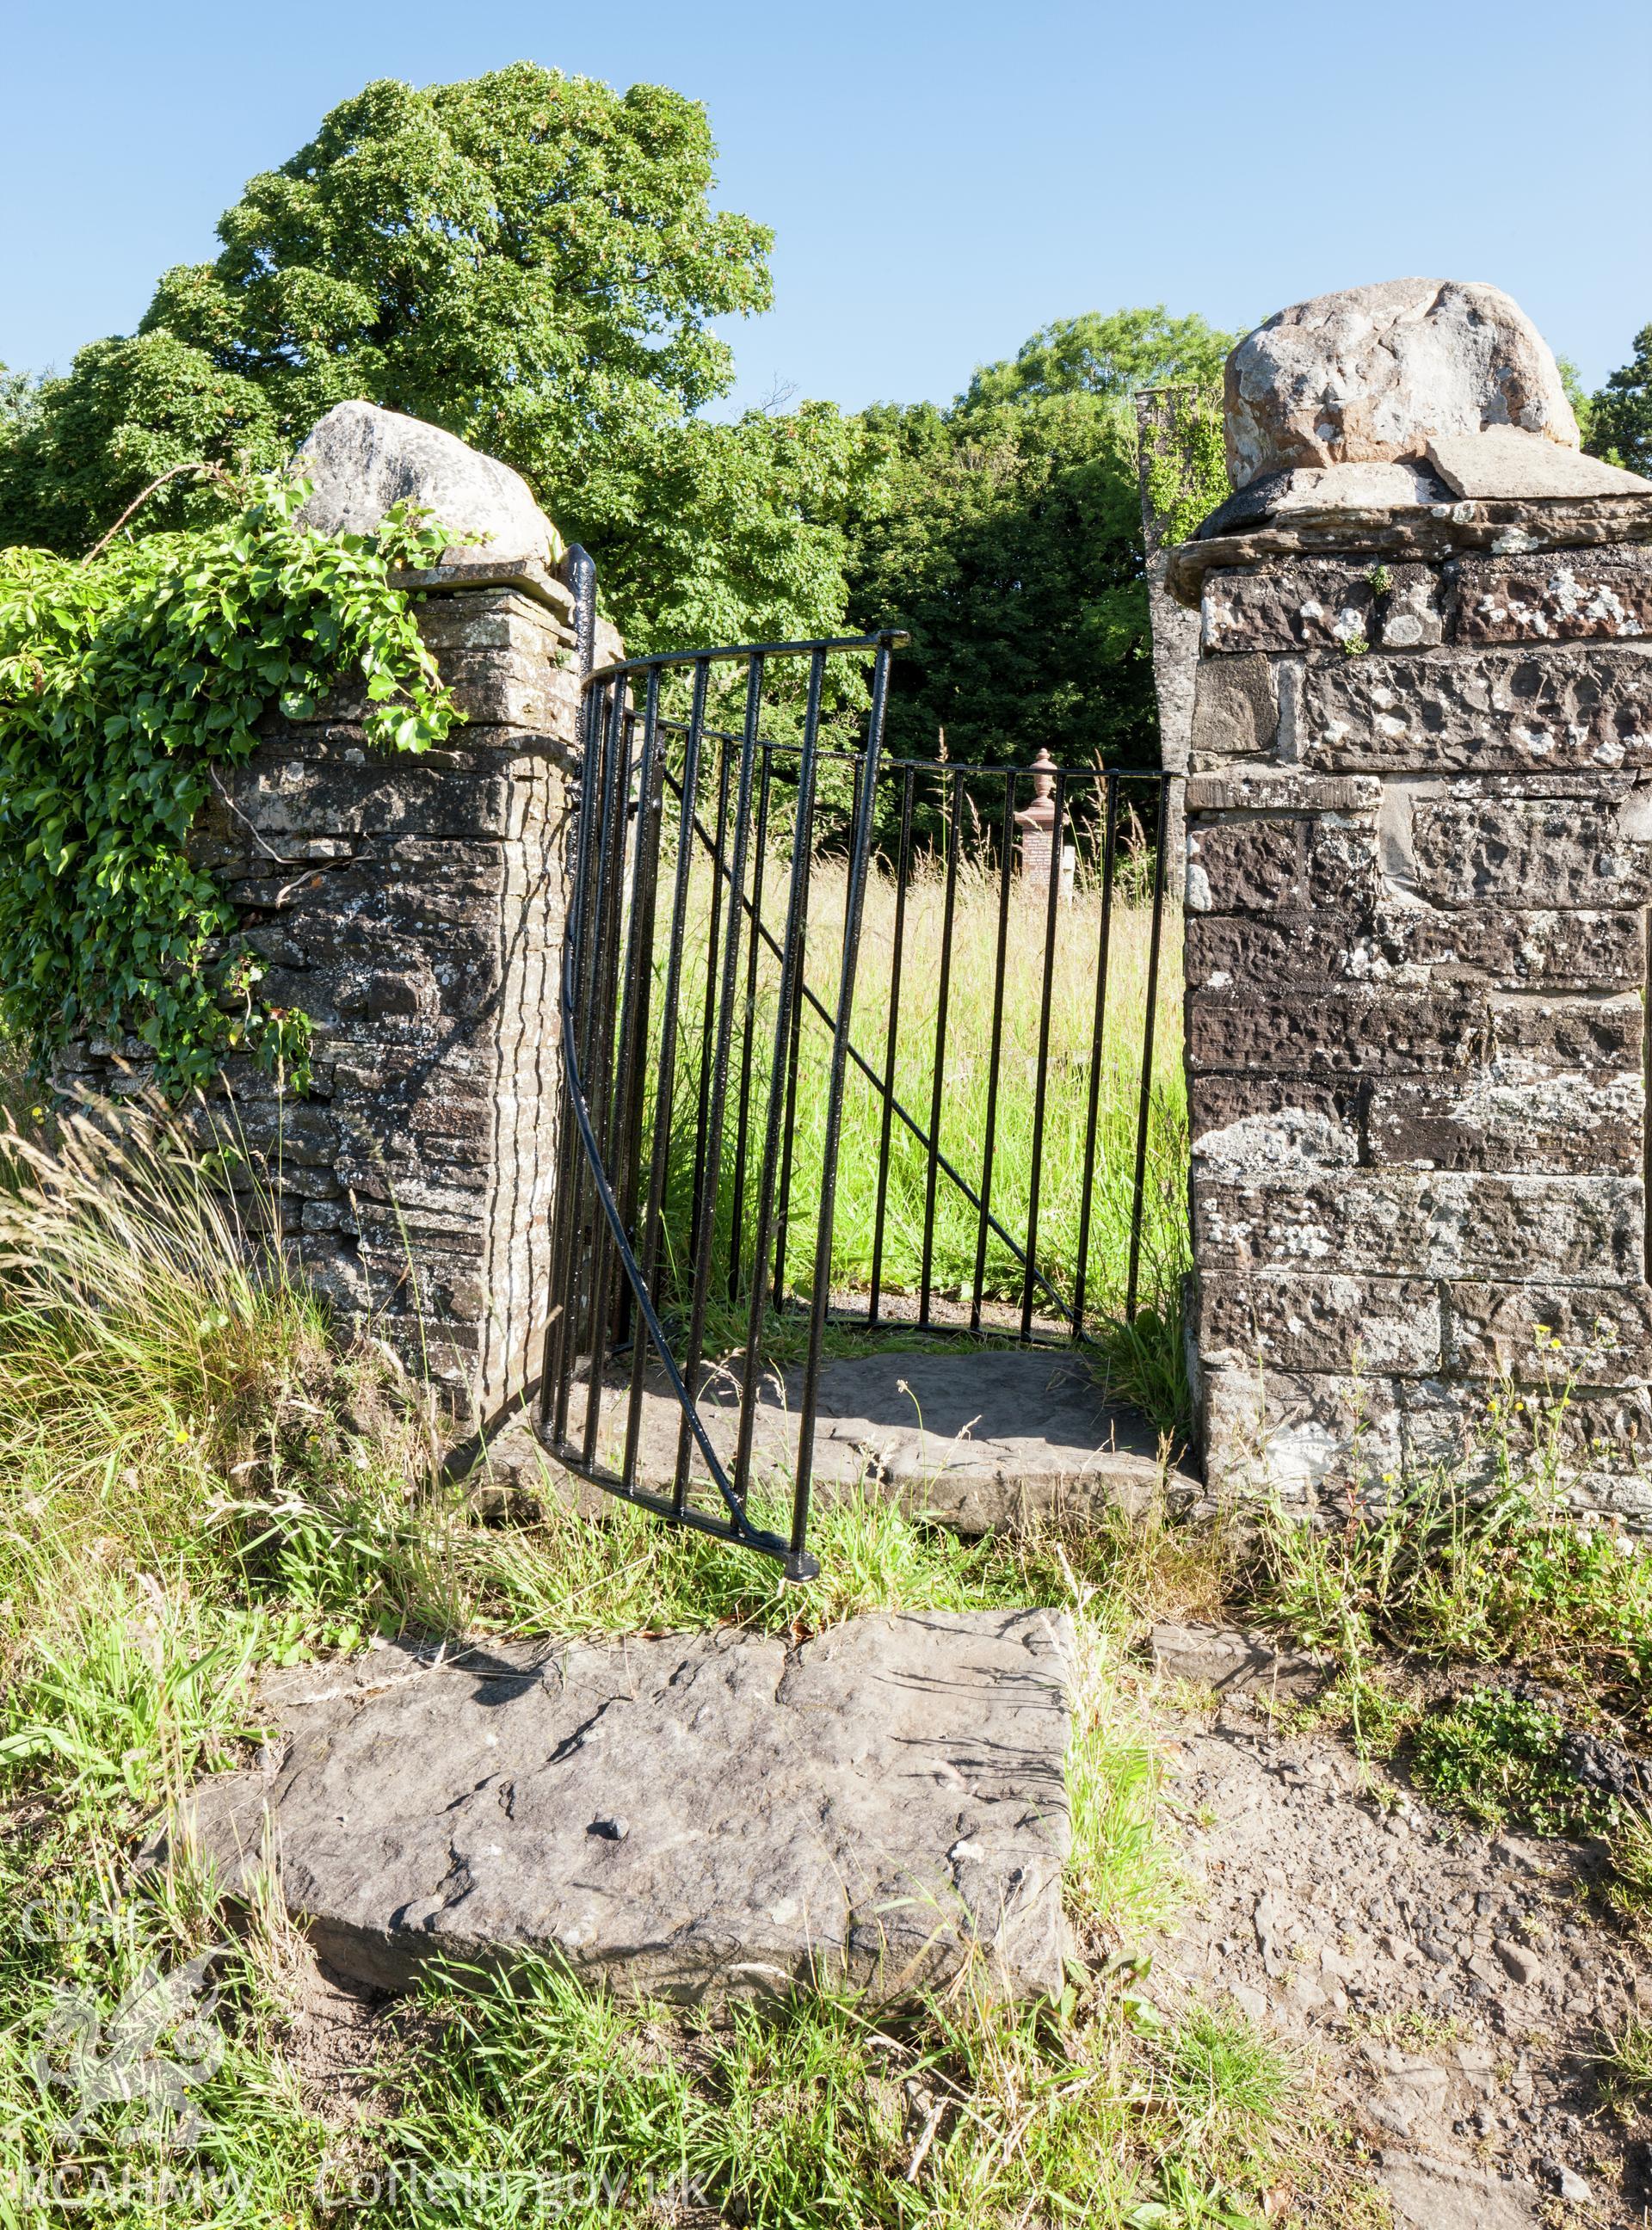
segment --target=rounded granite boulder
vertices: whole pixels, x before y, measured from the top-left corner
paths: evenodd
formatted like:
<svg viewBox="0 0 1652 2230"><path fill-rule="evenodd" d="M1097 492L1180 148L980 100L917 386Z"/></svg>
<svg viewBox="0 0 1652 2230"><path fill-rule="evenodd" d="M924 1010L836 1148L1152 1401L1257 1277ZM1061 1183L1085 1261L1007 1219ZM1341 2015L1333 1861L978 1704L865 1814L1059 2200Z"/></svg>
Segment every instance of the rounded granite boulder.
<svg viewBox="0 0 1652 2230"><path fill-rule="evenodd" d="M556 561L563 550L560 538L519 474L441 428L368 403L347 400L334 406L315 426L294 454L291 469L312 480L313 490L300 515L304 524L323 532L371 533L395 503L408 501L422 506L454 533L455 554L471 559Z"/></svg>
<svg viewBox="0 0 1652 2230"><path fill-rule="evenodd" d="M1329 293L1282 310L1241 342L1227 360L1224 404L1228 463L1234 487L1241 489L1262 474L1297 467L1385 463L1427 456L1429 440L1510 427L1576 451L1580 434L1554 358L1538 331L1507 294L1484 283L1408 278Z"/></svg>

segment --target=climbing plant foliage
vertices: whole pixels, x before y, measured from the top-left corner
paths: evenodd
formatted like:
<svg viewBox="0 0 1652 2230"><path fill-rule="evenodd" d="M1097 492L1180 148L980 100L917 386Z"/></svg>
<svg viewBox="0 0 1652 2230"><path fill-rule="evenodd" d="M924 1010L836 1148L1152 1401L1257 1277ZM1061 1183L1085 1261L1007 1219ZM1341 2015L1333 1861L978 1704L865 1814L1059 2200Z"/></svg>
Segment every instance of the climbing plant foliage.
<svg viewBox="0 0 1652 2230"><path fill-rule="evenodd" d="M1223 436L1223 398L1220 386L1178 385L1169 389L1170 422L1150 447L1146 460L1146 491L1150 506L1158 520L1160 540L1166 547L1188 538L1205 517L1224 500L1229 492Z"/></svg>
<svg viewBox="0 0 1652 2230"><path fill-rule="evenodd" d="M400 567L431 563L452 538L416 513L390 512L376 536L321 537L296 523L308 484L276 476L252 481L219 519L190 531L120 542L86 563L24 547L0 551L0 1016L41 1061L77 1027L132 1033L154 1054L161 1081L175 1088L204 1080L236 1048L305 1073L305 1017L264 1005L258 996L259 964L208 864L190 852L190 835L214 793L216 767L246 761L268 710L304 719L341 678L359 674L365 684L367 741L387 751L419 752L445 738L457 717L396 577Z"/></svg>

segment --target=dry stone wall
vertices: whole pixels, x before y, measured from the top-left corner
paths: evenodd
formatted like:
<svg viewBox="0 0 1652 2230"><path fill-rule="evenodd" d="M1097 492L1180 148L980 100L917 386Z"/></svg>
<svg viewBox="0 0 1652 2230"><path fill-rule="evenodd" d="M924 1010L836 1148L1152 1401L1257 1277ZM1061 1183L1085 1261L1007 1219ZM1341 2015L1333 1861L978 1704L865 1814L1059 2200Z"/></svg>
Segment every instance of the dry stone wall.
<svg viewBox="0 0 1652 2230"><path fill-rule="evenodd" d="M409 579L423 595L419 623L467 719L446 748L414 758L371 751L362 737L362 703L337 696L306 723L273 719L252 760L222 775L214 809L197 832L196 848L231 897L265 971L258 992L273 1005L303 1009L313 1023L313 1081L301 1097L245 1060L232 1064L207 1112L245 1144L258 1181L274 1194L286 1243L342 1319L384 1337L461 1410L493 1415L533 1375L544 1319L545 1247L557 1118L557 990L578 699L572 603L567 586L535 561L456 564ZM61 1080L72 1092L119 1097L149 1082L140 1043L90 1040L68 1048ZM617 638L600 628L597 658L618 655Z"/></svg>
<svg viewBox="0 0 1652 2230"><path fill-rule="evenodd" d="M1446 505L1183 545L1171 578L1203 612L1189 786L1186 971L1197 1344L1209 1479L1218 1494L1269 1492L1337 1511L1436 1461L1489 1472L1497 1440L1558 1436L1571 1496L1580 1505L1652 1526L1652 1290L1648 1282L1643 1003L1652 854L1652 501L1597 506Z"/></svg>

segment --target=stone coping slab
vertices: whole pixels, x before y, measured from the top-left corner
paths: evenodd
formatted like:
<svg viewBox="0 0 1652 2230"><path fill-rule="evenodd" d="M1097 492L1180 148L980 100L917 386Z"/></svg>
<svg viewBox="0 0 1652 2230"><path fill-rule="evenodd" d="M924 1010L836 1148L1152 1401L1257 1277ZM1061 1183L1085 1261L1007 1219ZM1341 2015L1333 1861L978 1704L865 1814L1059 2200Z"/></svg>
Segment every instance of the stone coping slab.
<svg viewBox="0 0 1652 2230"><path fill-rule="evenodd" d="M1549 499L1468 499L1430 505L1293 509L1287 515L1264 516L1255 525L1223 532L1227 505L1169 555L1166 580L1171 595L1187 606L1198 603L1207 572L1297 556L1352 554L1437 563L1467 551L1512 554L1652 541L1652 493Z"/></svg>
<svg viewBox="0 0 1652 2230"><path fill-rule="evenodd" d="M443 553L442 563L428 568L398 568L392 577L394 585L407 591L429 594L494 588L513 590L544 606L571 628L573 622L573 597L565 581L543 561L526 555L494 557L480 551L457 549Z"/></svg>
<svg viewBox="0 0 1652 2230"><path fill-rule="evenodd" d="M368 1986L405 1989L434 1958L498 1966L527 1952L562 1958L578 1975L681 2001L844 1982L891 2001L942 1987L978 1959L1000 1991L1057 1995L1066 1948L1061 1879L1070 1837L1064 1768L1070 1625L1062 1613L1031 1610L863 1616L798 1641L728 1629L534 1652L380 1644L358 1660L272 1674L259 1698L280 1731L263 1767L200 1782L148 1859L157 1864L182 1840L212 1863L223 1893L244 1892L268 1853L278 1866L286 1903L329 1965Z"/></svg>
<svg viewBox="0 0 1652 2230"><path fill-rule="evenodd" d="M1430 463L1455 495L1470 499L1590 498L1605 495L1652 495L1652 484L1644 476L1605 463L1578 450L1510 426L1492 426L1473 434L1439 435L1428 441L1427 452Z"/></svg>

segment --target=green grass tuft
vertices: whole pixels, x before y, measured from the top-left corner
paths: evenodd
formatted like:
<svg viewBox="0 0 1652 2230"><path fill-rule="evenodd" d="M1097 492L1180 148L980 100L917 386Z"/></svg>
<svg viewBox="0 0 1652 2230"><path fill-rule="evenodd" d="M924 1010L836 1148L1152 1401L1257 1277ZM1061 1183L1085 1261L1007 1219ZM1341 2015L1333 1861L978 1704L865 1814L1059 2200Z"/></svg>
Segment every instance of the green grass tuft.
<svg viewBox="0 0 1652 2230"><path fill-rule="evenodd" d="M1639 1813L1631 1813L1613 1823L1609 1836L1610 1877L1606 1889L1607 1901L1619 1917L1643 1933L1652 1925L1652 1820Z"/></svg>
<svg viewBox="0 0 1652 2230"><path fill-rule="evenodd" d="M1264 1512L1238 1589L1252 1613L1281 1622L1309 1644L1333 1650L1352 1668L1369 1662L1379 1647L1410 1653L1442 1664L1517 1666L1614 1705L1635 1724L1652 1727L1652 1548L1609 1524L1582 1521L1544 1480L1513 1480L1492 1491L1478 1490L1448 1474L1432 1473L1403 1486L1384 1510L1357 1512L1334 1531L1306 1524L1279 1511Z"/></svg>
<svg viewBox="0 0 1652 2230"><path fill-rule="evenodd" d="M1616 2033L1607 2037L1596 2061L1602 2069L1602 2086L1611 2102L1637 2109L1652 2100L1652 2021L1630 2015Z"/></svg>
<svg viewBox="0 0 1652 2230"><path fill-rule="evenodd" d="M78 1595L56 1628L35 1638L24 1668L8 1695L0 1730L0 1777L49 1758L55 1789L82 1811L106 1814L112 1801L144 1807L184 1785L193 1775L234 1761L237 1747L260 1731L248 1715L246 1683L265 1634L260 1617L217 1617L145 1574L146 1588L114 1576Z"/></svg>
<svg viewBox="0 0 1652 2230"><path fill-rule="evenodd" d="M1414 1731L1412 1763L1415 1778L1441 1801L1493 1827L1515 1817L1546 1834L1581 1832L1600 1821L1601 1807L1559 1761L1565 1724L1558 1713L1500 1686L1476 1688L1446 1708L1422 1718Z"/></svg>

